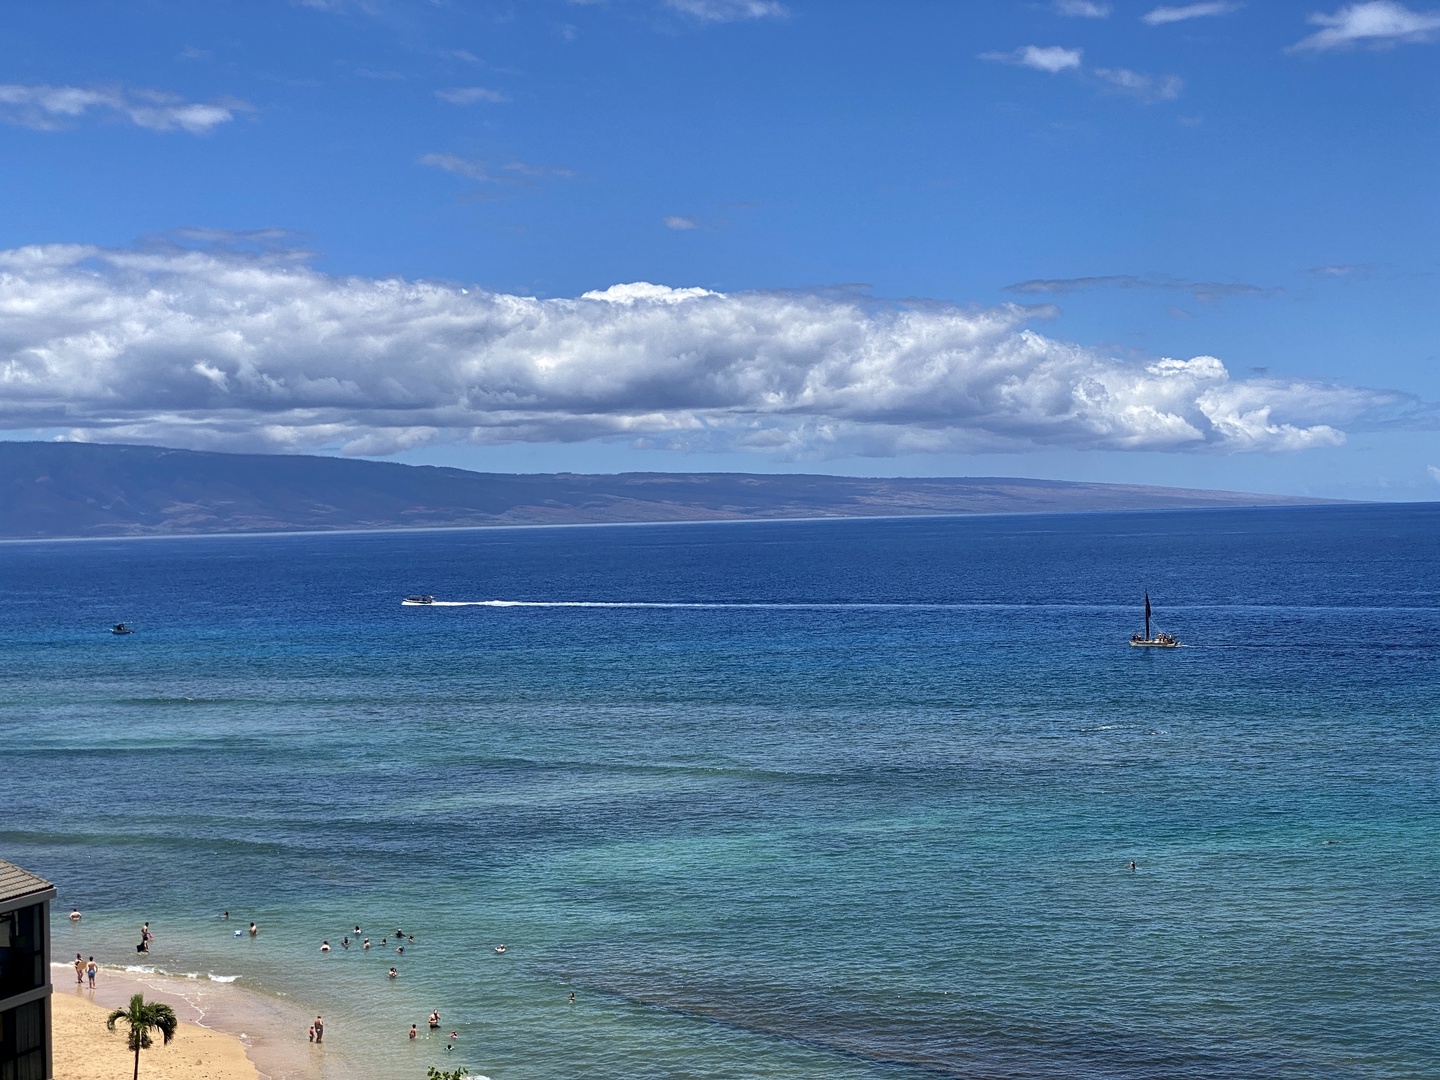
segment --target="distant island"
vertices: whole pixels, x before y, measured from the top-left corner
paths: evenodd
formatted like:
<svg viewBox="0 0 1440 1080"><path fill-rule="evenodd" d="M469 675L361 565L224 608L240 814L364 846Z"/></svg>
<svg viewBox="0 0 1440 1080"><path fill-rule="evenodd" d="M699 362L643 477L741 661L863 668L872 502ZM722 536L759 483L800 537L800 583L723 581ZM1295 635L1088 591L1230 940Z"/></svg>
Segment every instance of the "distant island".
<svg viewBox="0 0 1440 1080"><path fill-rule="evenodd" d="M316 456L235 454L168 449L151 446L0 441L0 538L52 538L563 524L1240 507L1315 504L1326 500L1217 491L997 477L919 478L862 478L822 475L721 473L509 474Z"/></svg>

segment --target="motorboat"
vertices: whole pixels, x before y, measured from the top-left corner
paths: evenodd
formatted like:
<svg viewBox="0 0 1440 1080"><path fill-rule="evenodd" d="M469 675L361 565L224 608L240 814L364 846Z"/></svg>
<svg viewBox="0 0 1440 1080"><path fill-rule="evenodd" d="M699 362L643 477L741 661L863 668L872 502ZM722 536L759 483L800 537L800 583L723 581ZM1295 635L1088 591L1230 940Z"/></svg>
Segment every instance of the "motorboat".
<svg viewBox="0 0 1440 1080"><path fill-rule="evenodd" d="M134 630L122 622L120 622L111 627L110 632L115 635L126 635L134 633Z"/></svg>
<svg viewBox="0 0 1440 1080"><path fill-rule="evenodd" d="M433 595L414 595L408 596L402 601L402 605L415 606L425 606L433 604L435 599Z"/></svg>
<svg viewBox="0 0 1440 1080"><path fill-rule="evenodd" d="M1152 636L1151 627L1151 606L1147 590L1144 603L1145 629L1143 636L1138 633L1132 634L1129 643L1132 647L1153 648L1177 648L1180 644L1179 638L1160 630L1157 626Z"/></svg>

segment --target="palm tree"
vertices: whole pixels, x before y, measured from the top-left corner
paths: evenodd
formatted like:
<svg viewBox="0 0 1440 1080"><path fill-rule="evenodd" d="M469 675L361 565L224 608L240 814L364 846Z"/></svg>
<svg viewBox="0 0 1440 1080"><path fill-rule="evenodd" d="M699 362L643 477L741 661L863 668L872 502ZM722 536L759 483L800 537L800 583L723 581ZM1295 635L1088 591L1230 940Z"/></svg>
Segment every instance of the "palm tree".
<svg viewBox="0 0 1440 1080"><path fill-rule="evenodd" d="M107 1019L107 1028L113 1032L118 1021L124 1021L129 1028L128 1045L135 1053L135 1080L138 1080L140 1051L152 1045L151 1030L158 1030L163 1037L163 1043L168 1045L178 1028L178 1020L171 1006L161 1003L146 1003L142 994L135 994L130 1000L128 1008L114 1010Z"/></svg>

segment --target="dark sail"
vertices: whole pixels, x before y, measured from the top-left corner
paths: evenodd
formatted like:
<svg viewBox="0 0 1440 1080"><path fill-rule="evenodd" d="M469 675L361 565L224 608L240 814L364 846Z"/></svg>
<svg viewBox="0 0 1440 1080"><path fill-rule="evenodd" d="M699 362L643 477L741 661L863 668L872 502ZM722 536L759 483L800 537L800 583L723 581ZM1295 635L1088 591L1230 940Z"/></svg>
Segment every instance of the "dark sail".
<svg viewBox="0 0 1440 1080"><path fill-rule="evenodd" d="M1150 628L1151 606L1147 591L1145 594L1145 640L1150 640Z"/></svg>

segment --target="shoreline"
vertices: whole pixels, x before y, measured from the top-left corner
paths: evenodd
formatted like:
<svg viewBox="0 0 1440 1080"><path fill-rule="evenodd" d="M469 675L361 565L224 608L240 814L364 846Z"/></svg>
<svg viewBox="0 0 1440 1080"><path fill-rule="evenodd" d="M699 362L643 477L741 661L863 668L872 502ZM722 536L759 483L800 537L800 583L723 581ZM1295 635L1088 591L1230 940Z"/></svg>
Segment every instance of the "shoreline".
<svg viewBox="0 0 1440 1080"><path fill-rule="evenodd" d="M217 1080L329 1080L354 1073L322 1046L317 1048L306 1041L305 1034L314 1014L296 1004L233 985L233 979L155 971L136 971L128 967L100 966L95 990L74 985L72 965L52 963L57 1080L89 1080L91 1072L62 1067L61 1034L78 1038L83 1049L70 1063L113 1058L110 1035L104 1028L104 1016L112 1009L124 1007L135 992L172 1006L183 1027L169 1047L156 1046L142 1053L141 1071L167 1078L170 1074L150 1071L151 1055L175 1054L187 1030L206 1033L200 1044L217 1060L216 1071L191 1072L196 1060L186 1054L184 1068L172 1075L213 1077ZM86 1032L92 1010L100 1018L94 1035ZM115 1044L123 1047L123 1033L112 1037ZM226 1046L239 1053L238 1061Z"/></svg>

